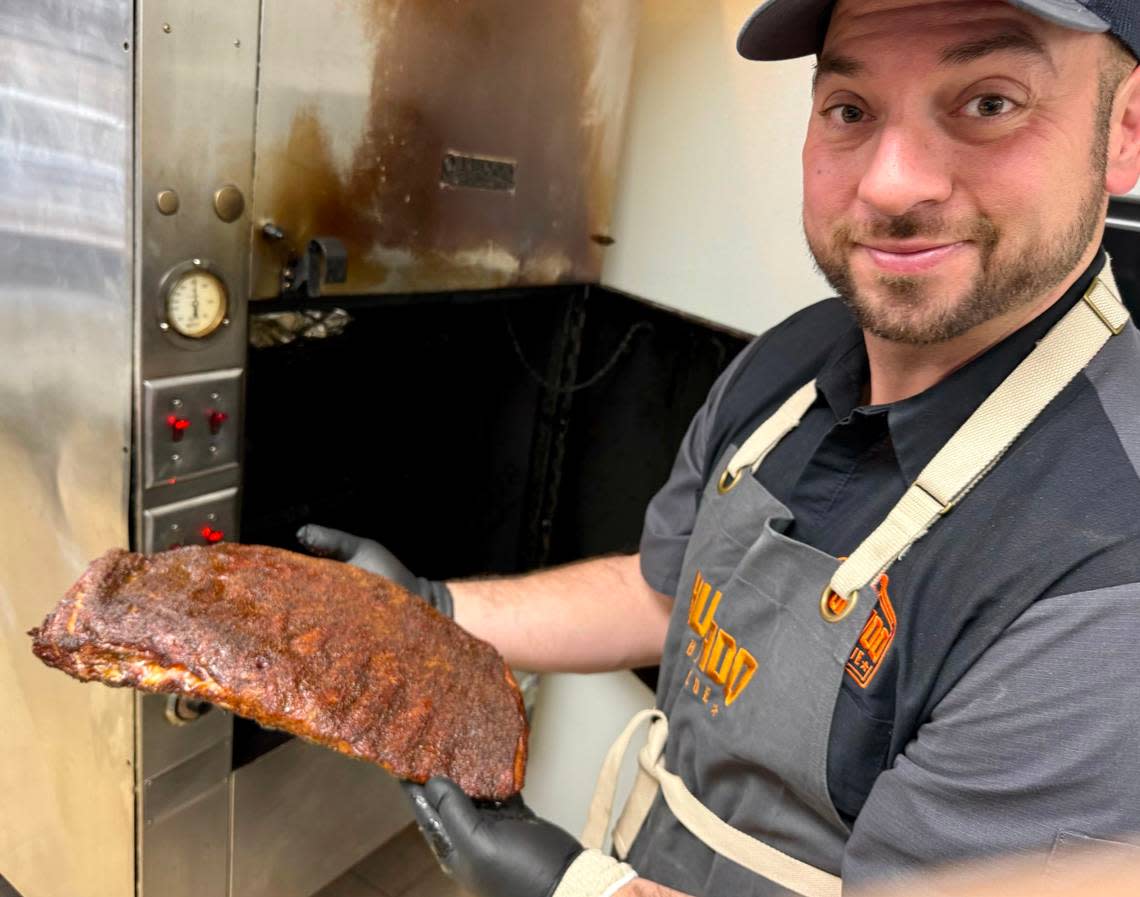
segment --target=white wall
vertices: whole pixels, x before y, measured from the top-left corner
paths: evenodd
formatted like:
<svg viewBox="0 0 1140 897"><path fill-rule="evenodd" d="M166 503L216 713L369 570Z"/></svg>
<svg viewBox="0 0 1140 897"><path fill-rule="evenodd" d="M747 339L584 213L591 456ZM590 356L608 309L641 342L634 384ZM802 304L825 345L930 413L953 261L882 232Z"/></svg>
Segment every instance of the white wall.
<svg viewBox="0 0 1140 897"><path fill-rule="evenodd" d="M622 671L593 675L545 674L541 677L536 705L532 715L524 798L530 807L539 815L578 835L584 826L602 763L611 745L636 712L654 706L654 694L633 673ZM623 764L617 794L615 817L619 815L633 782L636 770L636 750L631 749ZM632 744L639 750L644 741L646 725Z"/></svg>
<svg viewBox="0 0 1140 897"><path fill-rule="evenodd" d="M602 283L639 297L748 332L757 333L831 292L812 266L800 224L801 194L800 149L809 114L811 59L774 63L746 62L735 53L735 34L758 0L643 0L612 235L617 242L607 250Z"/></svg>

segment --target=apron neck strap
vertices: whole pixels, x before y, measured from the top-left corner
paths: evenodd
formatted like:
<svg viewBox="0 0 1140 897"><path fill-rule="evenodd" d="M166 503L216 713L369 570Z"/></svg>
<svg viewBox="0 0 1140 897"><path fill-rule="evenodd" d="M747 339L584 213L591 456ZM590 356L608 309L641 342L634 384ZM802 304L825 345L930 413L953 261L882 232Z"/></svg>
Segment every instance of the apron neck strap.
<svg viewBox="0 0 1140 897"><path fill-rule="evenodd" d="M777 411L763 422L746 440L730 459L718 483L718 490L725 493L734 486L746 469L756 470L771 450L792 430L797 426L814 401L817 393L815 379L801 387L786 400Z"/></svg>
<svg viewBox="0 0 1140 897"><path fill-rule="evenodd" d="M1109 260L1082 298L963 424L922 471L885 519L836 570L829 587L845 600L877 578L936 522L965 496L989 472L1015 440L1054 398L1082 371L1112 336L1120 333L1129 322L1129 314L1118 298Z"/></svg>
<svg viewBox="0 0 1140 897"><path fill-rule="evenodd" d="M1030 423L1082 371L1112 335L1122 332L1130 317L1120 300L1109 258L1085 294L1006 379L994 390L932 459L879 526L838 567L825 594L847 599L879 576L983 478ZM814 379L801 387L754 431L730 459L718 482L718 491L725 493L737 484L746 470L755 471L776 444L798 425L817 397Z"/></svg>

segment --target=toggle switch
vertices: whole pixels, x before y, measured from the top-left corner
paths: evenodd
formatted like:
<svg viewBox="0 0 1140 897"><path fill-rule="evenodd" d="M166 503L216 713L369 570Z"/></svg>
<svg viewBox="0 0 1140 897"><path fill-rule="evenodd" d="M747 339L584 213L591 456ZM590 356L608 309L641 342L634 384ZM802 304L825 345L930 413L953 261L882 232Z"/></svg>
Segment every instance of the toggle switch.
<svg viewBox="0 0 1140 897"><path fill-rule="evenodd" d="M211 410L208 416L208 424L211 435L218 435L221 430L222 426L230 417L227 413L217 410Z"/></svg>
<svg viewBox="0 0 1140 897"><path fill-rule="evenodd" d="M208 544L214 544L224 539L224 532L205 524L199 531Z"/></svg>
<svg viewBox="0 0 1140 897"><path fill-rule="evenodd" d="M182 441L185 432L190 426L190 421L175 414L169 414L166 419L167 424L170 428L172 441L177 442Z"/></svg>
<svg viewBox="0 0 1140 897"><path fill-rule="evenodd" d="M235 487L144 510L143 549L149 553L182 546L197 545L212 545L236 538L238 534L237 491Z"/></svg>
<svg viewBox="0 0 1140 897"><path fill-rule="evenodd" d="M144 487L167 486L174 477L179 481L228 468L237 468L240 462L241 424L240 420L242 372L239 368L144 381ZM199 542L198 527L209 520L187 521L185 527ZM171 456L174 452L180 456L177 461Z"/></svg>

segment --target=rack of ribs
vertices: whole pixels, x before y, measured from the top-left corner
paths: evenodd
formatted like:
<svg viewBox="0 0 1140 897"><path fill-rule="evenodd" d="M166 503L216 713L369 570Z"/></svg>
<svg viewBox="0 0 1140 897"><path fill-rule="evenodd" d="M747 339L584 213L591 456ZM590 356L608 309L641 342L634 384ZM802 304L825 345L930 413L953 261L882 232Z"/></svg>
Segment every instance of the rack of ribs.
<svg viewBox="0 0 1140 897"><path fill-rule="evenodd" d="M223 543L212 547L186 547L147 557L115 549L93 562L39 628L32 630L34 653L47 664L78 678L159 693L174 693L200 699L354 757L374 762L402 779L421 783L435 775L447 775L472 797L500 800L522 790L528 730L521 695L506 663L490 645L473 637L421 599L386 579L342 563L272 548Z"/></svg>

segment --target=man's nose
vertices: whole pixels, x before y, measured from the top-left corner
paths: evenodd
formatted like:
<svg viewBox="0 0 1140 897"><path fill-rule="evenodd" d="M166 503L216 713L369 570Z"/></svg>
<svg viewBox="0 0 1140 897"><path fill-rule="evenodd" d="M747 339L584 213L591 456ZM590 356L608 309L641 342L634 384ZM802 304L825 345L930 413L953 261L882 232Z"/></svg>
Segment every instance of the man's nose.
<svg viewBox="0 0 1140 897"><path fill-rule="evenodd" d="M942 153L937 150L937 138L921 129L896 125L884 128L878 136L869 164L860 181L858 192L859 199L883 215L896 216L904 214L922 203L941 203L948 199L952 190L952 180L948 172Z"/></svg>

